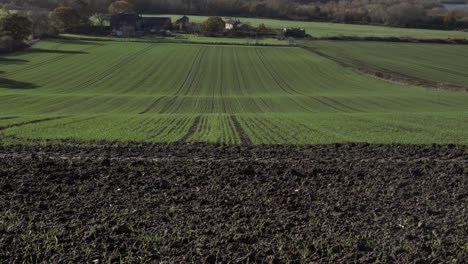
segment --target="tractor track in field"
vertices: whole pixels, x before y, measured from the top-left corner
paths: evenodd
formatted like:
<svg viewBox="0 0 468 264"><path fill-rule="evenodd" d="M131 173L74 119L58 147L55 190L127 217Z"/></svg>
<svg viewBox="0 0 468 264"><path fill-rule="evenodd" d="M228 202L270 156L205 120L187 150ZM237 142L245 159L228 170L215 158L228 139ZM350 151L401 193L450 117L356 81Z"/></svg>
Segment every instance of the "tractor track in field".
<svg viewBox="0 0 468 264"><path fill-rule="evenodd" d="M274 122L266 121L268 120L263 120L259 118L257 118L256 121L260 124L259 128L265 129L269 131L268 135L275 135L280 138L281 141L282 139L282 142L288 142L288 139L284 137L281 133L278 133L278 131L282 131L281 128L282 127L277 126Z"/></svg>
<svg viewBox="0 0 468 264"><path fill-rule="evenodd" d="M190 69L184 81L179 87L177 91L175 92L174 96L164 107L159 113L167 113L172 107L176 101L179 97L179 95L183 90L189 81L190 77L192 79L190 83L189 88L191 88L196 78L192 76L194 72L200 69L200 66L202 59L206 52L206 47L202 47L204 48L199 49L190 67ZM186 95L189 91L191 89L186 89L188 90L183 94ZM179 106L178 110L181 107Z"/></svg>
<svg viewBox="0 0 468 264"><path fill-rule="evenodd" d="M274 69L272 64L268 62L268 61L261 52L258 52L258 49L256 49L257 55L262 63L269 73L269 74L279 87L288 94L294 95L295 94L303 96L307 98L314 98L311 96L298 91L289 85L288 82L284 81L284 79L280 77L281 75L276 71ZM300 106L300 107L306 111L311 112L313 112L313 110L309 108L305 107L292 98L290 99L294 101ZM282 84L281 84L282 82L285 86L286 84L287 89L286 90ZM270 67L267 66L269 65Z"/></svg>
<svg viewBox="0 0 468 264"><path fill-rule="evenodd" d="M259 50L260 49L255 49L257 56L261 62L264 67L267 71L271 77L275 82L282 90L288 94L295 94L293 93L299 94L298 92L293 89L288 89L290 88L287 84L288 88L287 90L282 84L281 84L277 78L280 78L276 75L276 71L275 74L274 74L272 70L271 64L267 65L266 59L263 56Z"/></svg>
<svg viewBox="0 0 468 264"><path fill-rule="evenodd" d="M362 111L353 107L347 105L336 100L337 99L331 99L333 98L329 97L322 96L322 98L332 102L333 105L337 105L343 107L345 109L352 110L350 111L341 111L344 112L362 112Z"/></svg>
<svg viewBox="0 0 468 264"><path fill-rule="evenodd" d="M223 71L223 63L220 63L220 85L221 83L219 90L220 88L220 97L219 97L221 101L221 112L223 113L227 113L226 104L224 95L223 78L224 78ZM219 56L223 57L223 49L221 51L221 55Z"/></svg>
<svg viewBox="0 0 468 264"><path fill-rule="evenodd" d="M11 124L6 126L0 127L0 131L1 131L12 128L17 127L21 127L27 125L41 123L49 121L51 121L66 118L62 116L62 117L47 118L34 120L25 122L23 122L16 124Z"/></svg>
<svg viewBox="0 0 468 264"><path fill-rule="evenodd" d="M57 124L52 125L48 125L41 128L43 129L47 129L61 127L73 124L80 123L80 124L86 121L94 120L95 119L99 118L99 116L92 116L94 117L81 118L76 120L64 121ZM61 118L62 119L66 117Z"/></svg>
<svg viewBox="0 0 468 264"><path fill-rule="evenodd" d="M323 99L320 99L316 97L312 96L308 96L308 98L309 98L324 105L336 110L339 112L343 112L343 110L334 105L324 101Z"/></svg>
<svg viewBox="0 0 468 264"><path fill-rule="evenodd" d="M183 136L178 142L179 144L186 143L189 138L195 134L199 126L201 118L201 116L197 116L194 120L186 135Z"/></svg>
<svg viewBox="0 0 468 264"><path fill-rule="evenodd" d="M136 59L140 56L148 52L155 47L153 46L155 45L149 45L144 48L135 52L130 55L126 56L110 67L104 71L100 73L95 77L76 86L70 89L71 91L75 91L84 89L88 88L97 83L108 78L114 74L117 71L128 64Z"/></svg>
<svg viewBox="0 0 468 264"><path fill-rule="evenodd" d="M246 146L253 145L253 144L251 140L245 132L241 125L240 124L236 116L234 115L230 115L230 117L231 119L235 129L241 141L242 145L248 145Z"/></svg>
<svg viewBox="0 0 468 264"><path fill-rule="evenodd" d="M6 263L36 262L41 263L84 263L95 262L156 263L160 262L179 263L403 263L415 262L430 263L464 263L468 257L466 228L468 213L468 148L451 145L397 145L341 144L309 146L276 145L268 146L229 146L198 144L77 143L71 142L24 145L0 145L0 260Z"/></svg>
<svg viewBox="0 0 468 264"><path fill-rule="evenodd" d="M9 120L16 119L19 117L15 116L11 116L9 117L0 117L0 120Z"/></svg>
<svg viewBox="0 0 468 264"><path fill-rule="evenodd" d="M157 99L149 106L143 111L138 114L145 114L152 110L155 107L163 100L165 100L163 99L167 97L165 96L163 96Z"/></svg>
<svg viewBox="0 0 468 264"><path fill-rule="evenodd" d="M151 64L151 67L148 67L147 72L146 71L144 77L138 80L135 84L130 86L131 87L123 91L123 93L127 93L131 92L135 89L137 89L148 80L152 77L154 76L154 68L157 68L154 66L158 66L161 65L161 62L166 62L170 57L169 53L166 58L165 56L161 61L157 60L157 61Z"/></svg>

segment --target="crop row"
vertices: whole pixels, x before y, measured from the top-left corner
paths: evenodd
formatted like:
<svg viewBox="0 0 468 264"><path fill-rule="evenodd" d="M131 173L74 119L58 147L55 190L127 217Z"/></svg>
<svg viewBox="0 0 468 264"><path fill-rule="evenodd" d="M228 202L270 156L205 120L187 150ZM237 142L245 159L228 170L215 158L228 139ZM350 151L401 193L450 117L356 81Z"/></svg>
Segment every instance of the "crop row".
<svg viewBox="0 0 468 264"><path fill-rule="evenodd" d="M70 42L44 41L31 51L1 58L2 66L0 73L0 134L3 139L15 137L21 139L59 139L163 142L202 142L232 144L260 144L283 143L304 144L342 142L407 143L466 143L468 100L468 93L437 91L395 84L360 74L329 59L300 48L199 45L76 41ZM446 69L459 62L444 62Z"/></svg>
<svg viewBox="0 0 468 264"><path fill-rule="evenodd" d="M31 116L18 118L10 117L0 117L0 138L6 139L13 137L20 140L58 140L148 142L156 143L185 142L197 142L227 144L240 144L244 137L254 144L325 144L343 142L392 143L421 144L435 143L444 144L468 144L468 112L455 112L453 113L403 113L367 114L358 113L350 114L332 114L328 113L311 115L303 114L242 114L234 116L241 128L237 128L233 120L233 116L224 114L211 114L199 116L170 114L154 115L101 115L71 116Z"/></svg>
<svg viewBox="0 0 468 264"><path fill-rule="evenodd" d="M319 42L309 42L308 45L334 59L356 67L360 67L369 68L378 71L387 71L397 73L415 79L455 85L463 87L468 87L468 46L462 45L426 44L402 43L368 42L317 41Z"/></svg>

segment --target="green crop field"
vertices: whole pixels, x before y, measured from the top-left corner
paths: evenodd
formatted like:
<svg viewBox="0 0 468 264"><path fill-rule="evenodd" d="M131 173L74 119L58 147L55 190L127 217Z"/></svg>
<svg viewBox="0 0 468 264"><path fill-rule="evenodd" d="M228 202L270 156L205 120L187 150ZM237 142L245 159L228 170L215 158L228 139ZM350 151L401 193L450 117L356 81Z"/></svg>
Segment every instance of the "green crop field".
<svg viewBox="0 0 468 264"><path fill-rule="evenodd" d="M208 37L192 34L180 34L170 37L153 36L137 37L132 37L128 38L108 36L94 36L71 34L61 34L60 37L65 39L72 40L99 41L108 41L131 42L142 42L165 43L200 44L218 44L222 45L226 44L245 45L250 45L248 46L257 45L280 46L287 46L288 42L284 40L280 40L273 38L234 38Z"/></svg>
<svg viewBox="0 0 468 264"><path fill-rule="evenodd" d="M358 67L364 67L378 70L394 72L417 79L426 80L439 83L445 83L462 87L468 88L468 45L423 44L407 43L365 42L323 41L307 42L307 45L314 48L338 61Z"/></svg>
<svg viewBox="0 0 468 264"><path fill-rule="evenodd" d="M445 143L468 144L468 93L440 91L394 84L363 75L304 49L296 47L269 47L179 44L106 41L57 41L42 41L30 51L0 58L0 134L2 141L55 140L170 142L182 141L233 144L249 141L255 144L287 143L296 144L310 144L344 142L394 143Z"/></svg>
<svg viewBox="0 0 468 264"><path fill-rule="evenodd" d="M293 21L269 19L257 18L240 18L242 22L251 24L253 26L257 26L263 23L268 27L281 29L282 28L298 27L305 29L307 33L315 37L351 36L363 37L367 37L371 36L376 37L405 37L427 39L444 39L451 38L468 39L468 32L458 31L433 30L401 28L381 26L359 25L331 23L313 22ZM189 16L192 22L203 22L208 17L200 16ZM169 16L174 21L181 17L181 15L145 15L148 16Z"/></svg>

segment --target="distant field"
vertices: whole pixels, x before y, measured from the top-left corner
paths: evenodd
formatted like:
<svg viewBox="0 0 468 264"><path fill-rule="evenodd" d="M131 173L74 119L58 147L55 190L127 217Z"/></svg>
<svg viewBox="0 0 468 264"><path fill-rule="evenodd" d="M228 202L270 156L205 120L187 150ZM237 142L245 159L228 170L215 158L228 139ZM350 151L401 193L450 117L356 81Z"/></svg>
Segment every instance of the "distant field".
<svg viewBox="0 0 468 264"><path fill-rule="evenodd" d="M286 46L288 43L285 41L280 40L271 38L260 38L256 39L252 38L217 38L200 36L191 34L187 34L177 35L173 37L147 36L139 38L127 38L107 36L93 36L70 34L62 34L61 36L68 39L75 40L86 40L91 41L98 40L128 42L143 42L166 43L184 43L188 44L192 43L201 44L225 44L248 45L263 45Z"/></svg>
<svg viewBox="0 0 468 264"><path fill-rule="evenodd" d="M364 37L368 36L385 37L400 37L423 38L436 38L440 39L453 38L468 39L468 32L456 31L432 30L399 28L380 26L357 25L347 24L328 23L312 22L292 21L268 19L248 18L241 18L241 21L249 23L253 26L257 26L262 23L271 28L300 27L305 29L307 33L315 37L349 36L353 36ZM203 16L189 16L192 22L201 22L207 19ZM182 16L179 15L156 15L159 16L170 16L174 21Z"/></svg>
<svg viewBox="0 0 468 264"><path fill-rule="evenodd" d="M319 51L337 60L350 65L369 68L377 70L395 72L413 78L441 83L445 83L463 87L468 87L468 45L421 44L407 43L365 42L323 41L310 41L306 45L315 48Z"/></svg>
<svg viewBox="0 0 468 264"><path fill-rule="evenodd" d="M246 143L263 144L282 143L307 144L346 142L395 143L447 143L468 144L468 93L444 92L393 84L359 74L332 61L300 48L138 43L75 40L71 41L44 41L29 52L0 58L0 134L3 140L58 139L163 142L183 141L234 144Z"/></svg>

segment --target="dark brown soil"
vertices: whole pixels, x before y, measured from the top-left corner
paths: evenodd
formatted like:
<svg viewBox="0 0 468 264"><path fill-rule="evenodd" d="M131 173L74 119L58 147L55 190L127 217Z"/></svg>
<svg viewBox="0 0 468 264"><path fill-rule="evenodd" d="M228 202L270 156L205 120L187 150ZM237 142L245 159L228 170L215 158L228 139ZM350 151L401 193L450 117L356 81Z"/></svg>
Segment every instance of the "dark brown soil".
<svg viewBox="0 0 468 264"><path fill-rule="evenodd" d="M462 263L468 259L468 149L455 146L387 146L359 144L299 147L289 146L264 146L230 147L199 145L83 145L70 143L62 145L0 147L0 263L44 262L101 263L115 262L132 263L165 262L174 263L280 263L341 262L447 262Z"/></svg>

